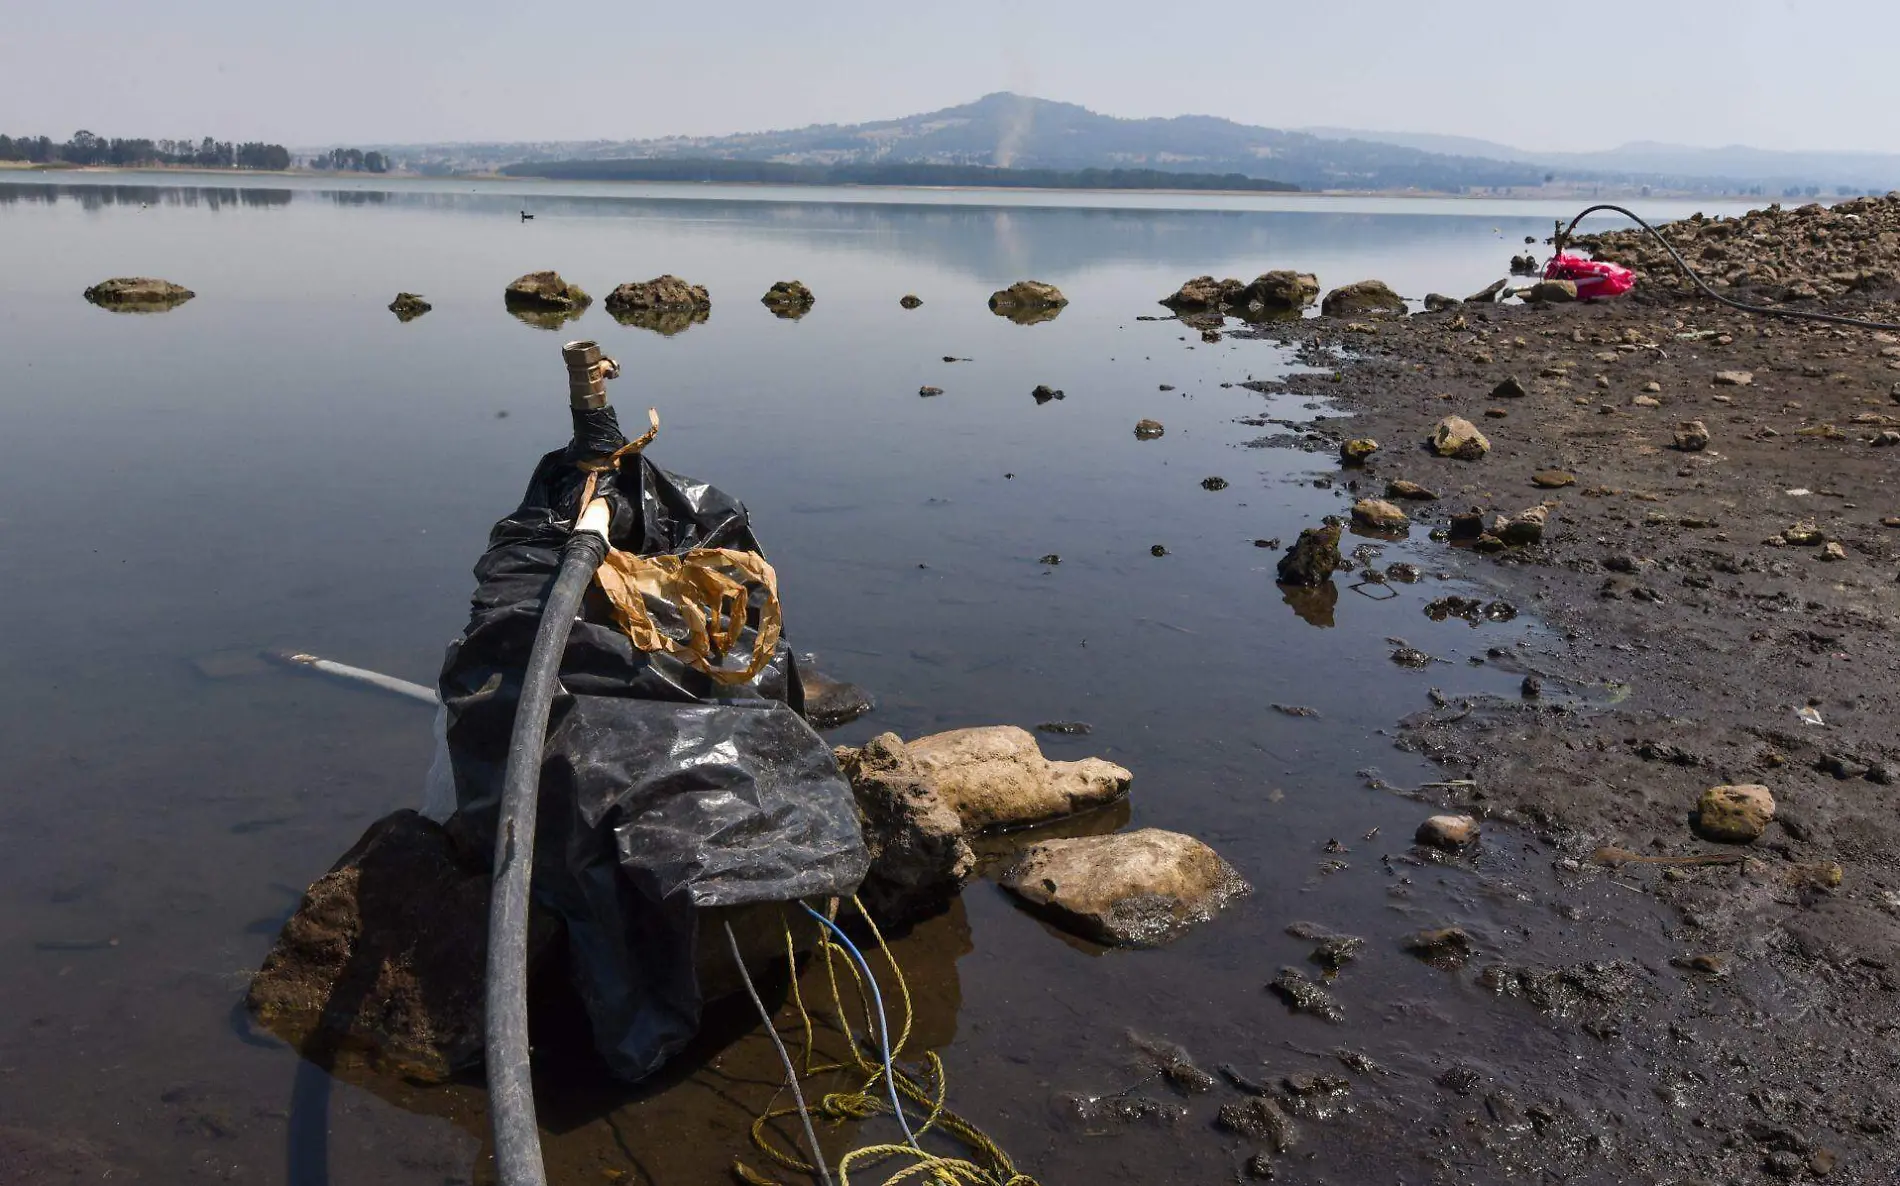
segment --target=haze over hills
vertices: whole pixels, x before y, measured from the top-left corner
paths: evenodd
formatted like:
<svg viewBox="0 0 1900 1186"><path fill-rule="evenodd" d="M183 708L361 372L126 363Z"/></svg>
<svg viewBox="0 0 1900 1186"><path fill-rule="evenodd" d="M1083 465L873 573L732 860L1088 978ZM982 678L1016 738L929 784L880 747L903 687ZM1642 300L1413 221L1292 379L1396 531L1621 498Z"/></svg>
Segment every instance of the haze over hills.
<svg viewBox="0 0 1900 1186"><path fill-rule="evenodd" d="M1740 147L1708 149L1642 142L1592 154L1541 152L1465 137L1328 128L1289 130L1252 126L1213 116L1131 119L1103 115L1073 104L999 92L960 106L888 120L730 135L611 141L385 147L399 160L428 173L511 167L510 172L532 173L534 163L613 160L750 161L814 167L880 166L916 164L1074 171L1089 169L1156 170L1207 175L1234 174L1312 189L1472 192L1535 189L1550 185L1634 190L1649 187L1694 193L1829 194L1900 187L1900 155L1820 152L1778 152Z"/></svg>

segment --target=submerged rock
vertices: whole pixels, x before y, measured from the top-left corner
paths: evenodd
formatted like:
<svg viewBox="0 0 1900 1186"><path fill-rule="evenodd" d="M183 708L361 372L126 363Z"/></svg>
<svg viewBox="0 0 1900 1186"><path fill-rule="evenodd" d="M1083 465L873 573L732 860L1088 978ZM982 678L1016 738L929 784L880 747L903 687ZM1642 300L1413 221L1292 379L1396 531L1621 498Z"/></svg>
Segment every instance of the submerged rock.
<svg viewBox="0 0 1900 1186"><path fill-rule="evenodd" d="M1278 584L1302 587L1312 587L1330 583L1331 575L1346 564L1339 551L1341 528L1337 522L1329 521L1319 527L1304 529L1295 543L1280 560L1277 567Z"/></svg>
<svg viewBox="0 0 1900 1186"><path fill-rule="evenodd" d="M123 277L110 279L84 289L83 297L89 302L114 311L153 312L173 309L196 296L193 291L166 280L142 277Z"/></svg>
<svg viewBox="0 0 1900 1186"><path fill-rule="evenodd" d="M1698 802L1694 822L1695 831L1706 839L1719 842L1745 844L1760 838L1776 815L1776 802L1768 788L1759 784L1720 785L1705 791Z"/></svg>
<svg viewBox="0 0 1900 1186"><path fill-rule="evenodd" d="M406 323L431 311L432 305L420 295L407 292L399 292L387 308L397 316L399 321Z"/></svg>
<svg viewBox="0 0 1900 1186"><path fill-rule="evenodd" d="M809 312L815 303L815 296L808 286L797 280L775 282L760 300L780 319L796 319Z"/></svg>
<svg viewBox="0 0 1900 1186"><path fill-rule="evenodd" d="M504 302L512 309L556 311L578 311L591 304L592 299L586 292L568 283L552 270L525 274L509 284L504 291Z"/></svg>
<svg viewBox="0 0 1900 1186"><path fill-rule="evenodd" d="M1065 398L1065 392L1052 388L1047 385L1037 385L1032 391L1032 397L1038 405Z"/></svg>
<svg viewBox="0 0 1900 1186"><path fill-rule="evenodd" d="M1107 946L1154 947L1170 941L1193 925L1211 920L1230 900L1251 891L1234 870L1207 846L1191 837L1153 828L1129 833L1049 841L1030 846L999 883L1064 928Z"/></svg>
<svg viewBox="0 0 1900 1186"><path fill-rule="evenodd" d="M1290 311L1302 309L1312 304L1319 297L1320 285L1315 275L1288 270L1275 270L1260 275L1241 292L1236 303L1245 307L1267 311Z"/></svg>
<svg viewBox="0 0 1900 1186"><path fill-rule="evenodd" d="M881 918L895 922L927 914L947 902L969 882L976 870L975 856L964 836L963 819L926 780L910 750L896 734L884 733L856 749L839 749L840 766L853 790L871 863L860 893L869 908Z"/></svg>
<svg viewBox="0 0 1900 1186"><path fill-rule="evenodd" d="M1328 317L1342 317L1365 316L1384 313L1403 316L1408 310L1404 300L1382 281L1368 280L1340 287L1327 294L1322 304L1322 314Z"/></svg>
<svg viewBox="0 0 1900 1186"><path fill-rule="evenodd" d="M1298 968L1287 967L1268 985L1269 989L1285 1003L1291 1011L1306 1013L1336 1024L1344 1018L1344 1010L1328 991Z"/></svg>
<svg viewBox="0 0 1900 1186"><path fill-rule="evenodd" d="M1143 440L1149 440L1161 437L1165 430L1163 424L1156 420L1144 418L1138 422L1133 432L1137 438Z"/></svg>
<svg viewBox="0 0 1900 1186"><path fill-rule="evenodd" d="M1431 440L1432 448L1439 456L1474 462L1484 457L1490 450L1490 441L1469 421L1459 416L1447 416L1435 426Z"/></svg>
<svg viewBox="0 0 1900 1186"><path fill-rule="evenodd" d="M1177 311L1217 311L1234 303L1246 286L1236 279L1217 280L1211 276L1201 276L1184 282L1174 294L1158 302Z"/></svg>
<svg viewBox="0 0 1900 1186"><path fill-rule="evenodd" d="M807 663L800 666L799 674L804 693L805 717L817 729L836 728L859 718L876 708L874 698L854 684L831 679Z"/></svg>
<svg viewBox="0 0 1900 1186"><path fill-rule="evenodd" d="M670 274L664 274L649 281L622 283L606 299L607 310L617 316L642 312L670 311L675 312L710 311L709 291L703 286L693 284Z"/></svg>
<svg viewBox="0 0 1900 1186"><path fill-rule="evenodd" d="M1043 756L1032 734L1015 726L992 726L951 731L914 740L906 746L925 784L957 813L965 828L975 830L1033 824L1076 814L1121 798L1133 781L1130 771L1095 757L1072 762L1051 762ZM854 751L839 749L840 763L849 762Z"/></svg>
<svg viewBox="0 0 1900 1186"><path fill-rule="evenodd" d="M913 294L906 294L899 300L900 306L908 310L915 309L921 306L923 302L920 298Z"/></svg>
<svg viewBox="0 0 1900 1186"><path fill-rule="evenodd" d="M1054 285L1025 279L992 294L987 305L992 311L1019 324L1034 324L1053 319L1070 302Z"/></svg>
<svg viewBox="0 0 1900 1186"><path fill-rule="evenodd" d="M1221 1128L1252 1140L1265 1141L1275 1152L1284 1153L1294 1147L1301 1137L1298 1127L1275 1099L1265 1096L1255 1096L1246 1100L1226 1103L1217 1112L1217 1123Z"/></svg>
<svg viewBox="0 0 1900 1186"><path fill-rule="evenodd" d="M357 1053L376 1068L433 1083L479 1063L483 1043L484 989L490 876L487 868L462 861L443 828L413 811L400 811L374 823L325 876L311 885L248 989L247 1006L262 1024L306 1053ZM531 962L550 947L559 927L538 911L531 929Z"/></svg>

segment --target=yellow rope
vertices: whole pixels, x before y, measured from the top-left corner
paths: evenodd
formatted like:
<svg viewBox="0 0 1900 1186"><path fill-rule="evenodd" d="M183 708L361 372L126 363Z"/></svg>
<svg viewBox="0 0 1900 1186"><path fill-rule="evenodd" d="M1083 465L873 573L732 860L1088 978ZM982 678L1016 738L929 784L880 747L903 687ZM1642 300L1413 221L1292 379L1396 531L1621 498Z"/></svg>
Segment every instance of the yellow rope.
<svg viewBox="0 0 1900 1186"><path fill-rule="evenodd" d="M1039 1186L1033 1178L1017 1170L1008 1155L985 1133L947 1107L947 1078L941 1059L933 1051L924 1051L925 1077L915 1076L895 1062L911 1037L916 1015L907 982L886 938L855 896L852 903L874 936L895 981L905 1011L901 1033L892 1044L890 1080L886 1085L884 1063L867 1059L852 1027L835 968L841 957L867 1016L867 1031L876 1034L870 994L853 959L821 926L816 947L824 959L838 1026L850 1059L812 1066L816 1043L814 1024L799 989L795 961L792 978L792 998L806 1033L805 1079L854 1072L863 1076L855 1090L826 1093L812 1109L814 1116L837 1126L892 1113L887 1087L926 1112L923 1121L911 1130L919 1141L933 1129L965 1146L973 1160L934 1154L908 1144L877 1144L848 1151L838 1163L839 1186L849 1186L851 1168L894 1159L908 1159L913 1162L884 1179L883 1186L930 1182L931 1186ZM793 1149L789 1151L773 1141L771 1130L775 1122L797 1115L796 1109L769 1106L749 1130L755 1148L786 1171L815 1176L819 1169ZM735 1158L734 1173L749 1186L784 1186ZM788 921L782 920L788 955L796 958L796 943Z"/></svg>

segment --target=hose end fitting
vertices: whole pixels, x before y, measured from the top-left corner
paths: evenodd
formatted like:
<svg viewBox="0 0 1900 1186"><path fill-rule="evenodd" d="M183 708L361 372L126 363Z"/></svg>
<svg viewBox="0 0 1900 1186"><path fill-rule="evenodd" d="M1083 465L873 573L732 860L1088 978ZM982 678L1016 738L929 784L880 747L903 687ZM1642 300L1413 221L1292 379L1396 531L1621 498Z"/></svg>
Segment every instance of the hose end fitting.
<svg viewBox="0 0 1900 1186"><path fill-rule="evenodd" d="M597 343L593 341L573 341L562 346L562 355L567 368L570 405L574 410L597 410L607 407L606 380L617 377L620 373L620 366L616 361L603 355Z"/></svg>

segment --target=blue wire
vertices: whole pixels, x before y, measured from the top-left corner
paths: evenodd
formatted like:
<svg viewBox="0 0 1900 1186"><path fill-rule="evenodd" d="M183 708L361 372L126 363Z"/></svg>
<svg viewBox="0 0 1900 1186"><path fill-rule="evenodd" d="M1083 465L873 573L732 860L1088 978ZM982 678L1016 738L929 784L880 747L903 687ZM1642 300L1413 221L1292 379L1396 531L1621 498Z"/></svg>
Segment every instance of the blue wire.
<svg viewBox="0 0 1900 1186"><path fill-rule="evenodd" d="M862 971L871 989L879 1022L879 1034L885 1077L896 1117L910 1145L919 1152L923 1152L905 1117L895 1080L893 1065L894 1060L889 1037L889 1025L878 983L866 959L845 933L829 918L801 901L800 906L823 926L832 932Z"/></svg>

